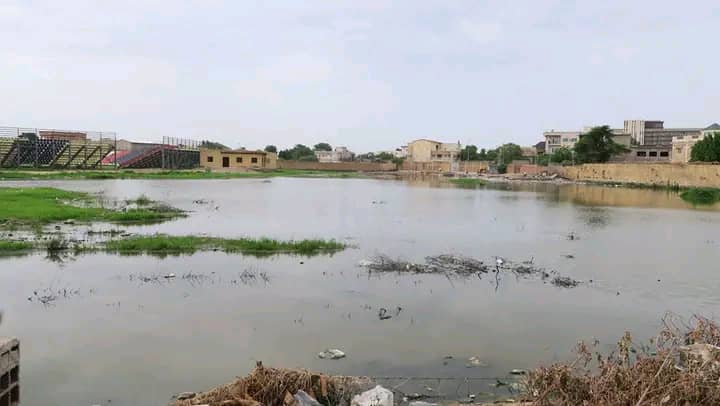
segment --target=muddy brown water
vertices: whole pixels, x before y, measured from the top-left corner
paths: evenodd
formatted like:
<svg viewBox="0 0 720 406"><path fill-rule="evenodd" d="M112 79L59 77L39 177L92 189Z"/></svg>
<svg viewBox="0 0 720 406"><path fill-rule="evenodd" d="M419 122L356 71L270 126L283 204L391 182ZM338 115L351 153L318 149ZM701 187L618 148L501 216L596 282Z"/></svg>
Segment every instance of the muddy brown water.
<svg viewBox="0 0 720 406"><path fill-rule="evenodd" d="M627 330L644 339L656 332L664 313L716 315L720 304L718 260L720 214L717 207L694 209L673 193L578 185L499 185L478 189L463 189L432 180L303 179L237 180L133 180L14 182L6 185L49 185L78 191L101 192L114 199L135 198L142 194L194 212L187 218L155 226L122 227L136 233L207 234L224 237L337 238L356 247L331 256L258 258L212 252L164 259L145 256L85 255L60 263L48 261L41 255L0 259L0 307L6 312L0 334L19 336L22 344L22 400L30 405L165 405L173 393L207 389L250 371L258 359L271 366L300 367L338 374L459 378L454 381L412 381L399 389L419 393L427 385L451 398L462 398L468 391L507 394L507 389L489 386L497 376L509 382L508 370L567 359L577 339L599 339L603 348L608 348ZM378 253L420 262L428 254L460 253L493 262L496 256L519 261L533 259L535 264L587 282L574 289L560 289L536 280L504 275L497 286L493 277L450 280L438 275L368 275L357 263ZM47 289L73 292L46 306L28 298ZM336 347L348 353L344 360L318 360L317 352ZM144 282L140 279L173 272L176 279ZM466 369L467 358L477 356L486 366ZM380 321L377 310L386 307L393 318ZM385 380L388 387L404 382ZM569 232L580 238L568 241Z"/></svg>

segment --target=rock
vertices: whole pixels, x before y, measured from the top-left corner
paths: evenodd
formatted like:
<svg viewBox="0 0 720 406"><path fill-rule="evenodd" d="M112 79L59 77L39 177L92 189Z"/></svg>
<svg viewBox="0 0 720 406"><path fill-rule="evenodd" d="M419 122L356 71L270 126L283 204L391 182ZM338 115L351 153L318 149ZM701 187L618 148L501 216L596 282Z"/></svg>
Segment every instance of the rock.
<svg viewBox="0 0 720 406"><path fill-rule="evenodd" d="M322 359L330 359L335 360L343 358L347 357L346 356L346 354L342 351L338 349L328 349L318 354L318 357Z"/></svg>
<svg viewBox="0 0 720 406"><path fill-rule="evenodd" d="M73 219L68 219L64 221L64 224L70 225L74 225L75 224L75 220Z"/></svg>
<svg viewBox="0 0 720 406"><path fill-rule="evenodd" d="M322 406L318 401L302 390L298 390L298 391L293 397L297 402L298 406Z"/></svg>
<svg viewBox="0 0 720 406"><path fill-rule="evenodd" d="M197 395L196 394L195 392L183 392L177 395L177 397L178 400L188 400L193 398Z"/></svg>
<svg viewBox="0 0 720 406"><path fill-rule="evenodd" d="M177 276L173 273L170 273L163 276L166 280L167 279L175 278Z"/></svg>
<svg viewBox="0 0 720 406"><path fill-rule="evenodd" d="M526 375L527 373L527 371L522 369L512 369L510 372L510 374L515 375Z"/></svg>
<svg viewBox="0 0 720 406"><path fill-rule="evenodd" d="M394 397L391 391L379 385L374 388L352 398L351 406L394 406Z"/></svg>

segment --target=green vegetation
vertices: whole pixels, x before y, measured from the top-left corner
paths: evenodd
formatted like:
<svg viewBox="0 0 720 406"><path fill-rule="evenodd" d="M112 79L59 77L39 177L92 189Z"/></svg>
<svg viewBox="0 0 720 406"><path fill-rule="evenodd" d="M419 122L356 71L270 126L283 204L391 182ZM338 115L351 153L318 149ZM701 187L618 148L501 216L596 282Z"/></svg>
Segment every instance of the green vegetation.
<svg viewBox="0 0 720 406"><path fill-rule="evenodd" d="M274 145L267 145L264 149L265 152L273 153L277 153L277 147Z"/></svg>
<svg viewBox="0 0 720 406"><path fill-rule="evenodd" d="M585 134L581 134L579 140L574 146L575 158L575 162L580 163L601 163L609 161L613 156L628 152L627 148L617 143L613 139L614 134L608 125L595 127Z"/></svg>
<svg viewBox="0 0 720 406"><path fill-rule="evenodd" d="M278 153L278 157L281 159L288 160L313 161L317 161L314 151L308 147L302 144L297 144L291 149L283 150Z"/></svg>
<svg viewBox="0 0 720 406"><path fill-rule="evenodd" d="M573 152L570 148L562 147L556 150L553 154L551 154L549 158L550 162L558 164L571 164L573 160Z"/></svg>
<svg viewBox="0 0 720 406"><path fill-rule="evenodd" d="M21 251L25 251L33 249L33 244L29 242L19 241L4 241L0 240L0 253L13 252Z"/></svg>
<svg viewBox="0 0 720 406"><path fill-rule="evenodd" d="M332 151L332 147L329 143L323 142L322 142L315 145L314 148L315 151Z"/></svg>
<svg viewBox="0 0 720 406"><path fill-rule="evenodd" d="M130 170L107 170L85 171L43 171L9 170L0 171L0 180L92 180L115 179L169 179L182 180L215 179L258 178L283 177L313 177L338 178L359 177L359 173L351 172L308 170L278 169L277 170L244 172L219 172L192 170L177 170L146 172L138 172Z"/></svg>
<svg viewBox="0 0 720 406"><path fill-rule="evenodd" d="M717 203L720 199L720 189L700 188L691 188L681 193L680 197L687 202L691 203L694 205L711 205Z"/></svg>
<svg viewBox="0 0 720 406"><path fill-rule="evenodd" d="M147 206L153 204L154 202L145 195L144 194L139 197L135 199L126 200L126 203L132 204L136 204L138 206Z"/></svg>
<svg viewBox="0 0 720 406"><path fill-rule="evenodd" d="M720 162L720 131L706 136L694 145L691 151L691 161L700 162Z"/></svg>
<svg viewBox="0 0 720 406"><path fill-rule="evenodd" d="M201 148L213 149L220 150L226 150L230 149L230 148L220 143L214 142L207 140L203 140L200 145Z"/></svg>
<svg viewBox="0 0 720 406"><path fill-rule="evenodd" d="M70 220L83 222L96 221L127 222L158 222L181 216L182 212L176 209L167 207L157 207L119 211L111 210L96 206L96 199L87 193L68 191L52 188L44 187L40 188L0 188L0 225L27 225L31 226Z"/></svg>
<svg viewBox="0 0 720 406"><path fill-rule="evenodd" d="M462 187L475 187L487 185L487 181L477 178L454 178L449 180L451 184L452 183Z"/></svg>
<svg viewBox="0 0 720 406"><path fill-rule="evenodd" d="M229 239L209 237L185 236L171 236L159 234L150 236L139 236L126 239L108 241L105 247L107 251L124 254L143 253L192 253L199 251L215 250L231 253L245 253L266 254L283 253L312 254L338 251L346 248L345 244L332 240L299 240L281 241L267 238L253 239L249 238L237 239Z"/></svg>

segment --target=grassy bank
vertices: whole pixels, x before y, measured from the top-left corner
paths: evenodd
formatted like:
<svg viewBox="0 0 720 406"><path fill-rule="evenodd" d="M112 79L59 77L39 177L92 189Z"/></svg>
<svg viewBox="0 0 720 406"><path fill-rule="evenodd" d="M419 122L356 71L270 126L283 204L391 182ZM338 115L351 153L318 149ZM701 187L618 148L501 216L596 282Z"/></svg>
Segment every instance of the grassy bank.
<svg viewBox="0 0 720 406"><path fill-rule="evenodd" d="M346 248L345 244L332 240L321 240L317 239L305 240L295 240L283 241L266 238L254 239L250 238L232 239L209 237L187 236L171 236L159 234L148 236L138 236L125 239L109 241L105 246L106 251L124 254L132 254L193 253L199 251L221 251L231 253L271 254L278 253L312 254L338 251Z"/></svg>
<svg viewBox="0 0 720 406"><path fill-rule="evenodd" d="M680 197L685 201L690 203L694 205L712 205L720 201L720 189L700 188L692 188L681 192Z"/></svg>
<svg viewBox="0 0 720 406"><path fill-rule="evenodd" d="M449 180L450 183L460 186L465 187L475 187L487 185L487 181L477 178L454 178Z"/></svg>
<svg viewBox="0 0 720 406"><path fill-rule="evenodd" d="M159 206L130 209L123 211L110 210L99 206L96 198L89 194L44 187L42 188L0 188L0 225L39 225L72 220L80 222L103 221L122 223L145 222L159 222L185 215L181 211L168 207Z"/></svg>
<svg viewBox="0 0 720 406"><path fill-rule="evenodd" d="M0 253L4 253L22 251L26 251L31 250L34 248L33 244L29 242L19 241L0 241Z"/></svg>
<svg viewBox="0 0 720 406"><path fill-rule="evenodd" d="M263 171L241 172L216 172L197 170L144 171L122 170L110 170L68 171L50 171L6 170L0 171L0 180L93 180L116 179L176 179L180 180L205 179L231 179L254 178L290 177L346 178L352 178L362 176L357 172L324 171L314 170L300 170L282 169Z"/></svg>

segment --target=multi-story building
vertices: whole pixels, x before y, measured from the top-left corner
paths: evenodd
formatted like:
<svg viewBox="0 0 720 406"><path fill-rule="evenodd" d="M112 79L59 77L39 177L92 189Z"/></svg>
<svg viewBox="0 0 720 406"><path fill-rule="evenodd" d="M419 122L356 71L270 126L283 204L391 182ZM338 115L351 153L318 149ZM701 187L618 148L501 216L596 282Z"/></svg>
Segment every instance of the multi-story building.
<svg viewBox="0 0 720 406"><path fill-rule="evenodd" d="M625 120L623 129L612 129L613 135L613 140L629 149L628 153L613 158L614 161L670 161L670 157L673 150L673 139L677 137L686 138L700 138L701 128L664 128L664 121ZM572 148L579 139L581 134L589 131L591 127L587 127L580 131L548 131L543 134L546 141L546 153L551 154L561 147Z"/></svg>
<svg viewBox="0 0 720 406"><path fill-rule="evenodd" d="M354 153L348 150L347 147L341 147L337 147L332 151L315 151L315 154L319 162L335 162L352 161L354 157Z"/></svg>
<svg viewBox="0 0 720 406"><path fill-rule="evenodd" d="M419 139L408 143L408 157L410 161L417 162L440 162L444 161L449 162L459 161L462 148L460 143L444 143L437 141L425 139Z"/></svg>
<svg viewBox="0 0 720 406"><path fill-rule="evenodd" d="M579 139L581 132L579 131L559 131L551 130L543 133L545 140L545 154L552 154L561 148L572 148Z"/></svg>
<svg viewBox="0 0 720 406"><path fill-rule="evenodd" d="M682 133L673 135L672 140L672 163L688 163L691 158L691 154L693 146L708 135L714 133L720 133L720 124L714 122L713 124L705 128L698 134L691 133L690 135Z"/></svg>

